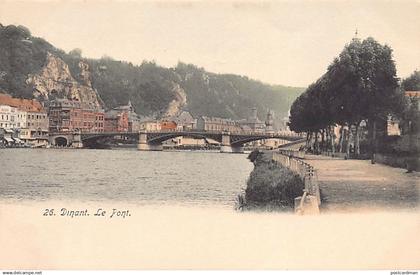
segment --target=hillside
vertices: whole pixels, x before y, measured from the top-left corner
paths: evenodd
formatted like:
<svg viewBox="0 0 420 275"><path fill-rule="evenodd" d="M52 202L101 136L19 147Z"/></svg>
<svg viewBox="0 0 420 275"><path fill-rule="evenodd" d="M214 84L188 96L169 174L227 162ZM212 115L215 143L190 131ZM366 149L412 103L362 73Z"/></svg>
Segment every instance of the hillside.
<svg viewBox="0 0 420 275"><path fill-rule="evenodd" d="M4 26L0 24L0 89L18 97L31 98L35 97L46 102L57 97L73 98L92 105L100 105L106 109L125 104L130 100L139 114L148 116L161 117L175 114L180 110L187 110L196 116L201 115L216 116L236 119L248 117L253 106L258 108L260 118L264 119L267 109L272 109L278 118L285 116L292 102L304 89L300 88L268 85L242 76L227 74L218 74L207 72L203 69L190 64L179 63L175 68L165 68L154 63L145 61L140 65L134 65L130 62L116 61L109 57L104 57L100 59L91 59L82 57L81 51L77 49L67 53L55 47L43 39L32 36L29 30L22 26Z"/></svg>

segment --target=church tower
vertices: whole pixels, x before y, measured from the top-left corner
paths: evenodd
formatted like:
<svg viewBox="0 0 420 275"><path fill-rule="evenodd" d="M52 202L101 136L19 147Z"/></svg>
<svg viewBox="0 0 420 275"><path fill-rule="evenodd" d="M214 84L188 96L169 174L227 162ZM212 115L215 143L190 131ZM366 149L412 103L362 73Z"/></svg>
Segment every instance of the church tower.
<svg viewBox="0 0 420 275"><path fill-rule="evenodd" d="M266 120L265 122L266 128L265 132L268 134L272 134L274 133L274 129L273 127L274 123L272 111L270 110L268 110Z"/></svg>

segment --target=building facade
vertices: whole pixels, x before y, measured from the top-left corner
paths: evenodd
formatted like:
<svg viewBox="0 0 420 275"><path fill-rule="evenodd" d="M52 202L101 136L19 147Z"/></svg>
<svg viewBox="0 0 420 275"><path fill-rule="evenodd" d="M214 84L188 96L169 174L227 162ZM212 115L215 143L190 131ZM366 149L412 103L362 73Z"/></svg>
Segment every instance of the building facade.
<svg viewBox="0 0 420 275"><path fill-rule="evenodd" d="M85 105L78 101L65 99L57 99L50 102L49 111L49 128L50 132L70 132L74 131L87 132L104 132L104 128L105 124L104 119L104 114L103 110Z"/></svg>
<svg viewBox="0 0 420 275"><path fill-rule="evenodd" d="M105 126L104 131L107 132L129 132L129 120L128 113L124 111L112 110L111 110L105 113Z"/></svg>
<svg viewBox="0 0 420 275"><path fill-rule="evenodd" d="M106 112L105 117L105 132L139 132L141 129L141 125L140 127L141 122L130 101L129 101L127 105L119 106L112 109Z"/></svg>
<svg viewBox="0 0 420 275"><path fill-rule="evenodd" d="M140 122L140 131L144 131L148 132L159 131L161 130L161 126L160 122L155 120L149 119L145 119Z"/></svg>
<svg viewBox="0 0 420 275"><path fill-rule="evenodd" d="M14 131L14 137L15 143L26 143L30 145L47 145L48 143L49 122L47 113L42 105L39 101L35 100L16 98L11 97L10 95L0 94L0 128Z"/></svg>
<svg viewBox="0 0 420 275"><path fill-rule="evenodd" d="M247 119L245 119L238 121L239 124L243 130L243 131L247 132L258 133L264 133L265 131L266 126L264 122L260 121L257 116L257 108L255 107L253 108L252 109L251 116Z"/></svg>
<svg viewBox="0 0 420 275"><path fill-rule="evenodd" d="M177 130L177 123L174 121L165 119L160 121L160 127L162 131L173 131Z"/></svg>
<svg viewBox="0 0 420 275"><path fill-rule="evenodd" d="M199 130L210 131L214 131L218 132L222 131L235 132L241 132L242 130L241 128L235 120L213 117L202 116L197 119L197 129Z"/></svg>
<svg viewBox="0 0 420 275"><path fill-rule="evenodd" d="M0 105L0 128L7 129L14 129L17 127L17 123L16 119L17 113L18 113L17 108L7 105Z"/></svg>

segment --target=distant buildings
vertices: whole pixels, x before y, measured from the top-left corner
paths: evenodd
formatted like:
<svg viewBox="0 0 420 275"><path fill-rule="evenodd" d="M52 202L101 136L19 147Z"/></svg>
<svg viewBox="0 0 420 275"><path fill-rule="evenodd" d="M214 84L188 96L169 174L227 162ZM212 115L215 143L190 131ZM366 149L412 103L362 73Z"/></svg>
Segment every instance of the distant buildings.
<svg viewBox="0 0 420 275"><path fill-rule="evenodd" d="M0 145L12 145L27 144L33 146L44 146L48 144L49 135L79 133L123 132L158 131L210 131L219 132L224 131L232 133L260 134L265 133L271 134L275 133L273 122L273 114L268 112L265 122L260 121L257 116L257 109L253 107L249 119L237 120L215 117L202 116L195 118L187 111L182 111L178 115L158 120L144 117L140 119L129 100L128 105L119 106L105 112L98 107L83 103L77 100L63 99L51 100L46 107L36 100L14 98L6 94L0 94ZM196 139L189 137L177 137L166 142L167 145L202 146L215 142L204 139ZM280 143L276 140L269 140L265 142L259 142L258 145L276 146Z"/></svg>
<svg viewBox="0 0 420 275"><path fill-rule="evenodd" d="M128 132L129 128L128 113L124 111L115 110L111 110L106 112L104 118L105 118L105 122L104 131L107 132Z"/></svg>
<svg viewBox="0 0 420 275"><path fill-rule="evenodd" d="M386 126L386 134L389 136L400 136L398 135L406 134L408 131L409 126L408 125L404 125L404 123L401 124L401 121L390 115L387 117ZM416 108L418 113L420 110L420 91L405 91L405 96L411 100L416 100L417 104ZM414 122L414 124L418 123L419 122Z"/></svg>
<svg viewBox="0 0 420 275"><path fill-rule="evenodd" d="M36 100L14 98L6 94L0 94L0 129L2 129L3 136L2 143L6 145L27 143L36 146L46 145L48 142L48 137L49 123L47 113L41 103Z"/></svg>
<svg viewBox="0 0 420 275"><path fill-rule="evenodd" d="M57 99L50 102L49 109L49 129L51 133L76 131L85 132L105 132L105 127L104 114L103 110L87 105L75 100L61 99Z"/></svg>
<svg viewBox="0 0 420 275"><path fill-rule="evenodd" d="M399 120L395 119L393 116L389 115L387 118L386 132L388 136L397 136L401 135L401 133L399 125Z"/></svg>
<svg viewBox="0 0 420 275"><path fill-rule="evenodd" d="M417 111L420 111L420 91L406 91L405 94L405 96L411 99L417 99Z"/></svg>
<svg viewBox="0 0 420 275"><path fill-rule="evenodd" d="M240 120L239 119L239 124L243 130L247 132L258 133L264 133L265 131L266 126L264 122L260 121L257 116L257 108L253 106L251 115L248 119Z"/></svg>
<svg viewBox="0 0 420 275"><path fill-rule="evenodd" d="M420 98L420 91L405 91L405 96L411 98Z"/></svg>
<svg viewBox="0 0 420 275"><path fill-rule="evenodd" d="M6 105L0 105L0 128L7 129L12 129L17 128L17 123L16 119L17 115L17 108Z"/></svg>
<svg viewBox="0 0 420 275"><path fill-rule="evenodd" d="M182 111L179 115L174 118L174 122L177 123L177 129L180 130L188 130L195 129L197 124L197 119L194 118L190 113L186 111Z"/></svg>
<svg viewBox="0 0 420 275"><path fill-rule="evenodd" d="M114 108L110 110L105 113L105 132L137 132L141 130L141 124L140 120L135 112L134 108L130 100L127 105L119 106Z"/></svg>
<svg viewBox="0 0 420 275"><path fill-rule="evenodd" d="M242 131L241 127L239 125L235 120L213 117L202 116L197 119L197 130L212 131L219 131L238 132Z"/></svg>
<svg viewBox="0 0 420 275"><path fill-rule="evenodd" d="M140 131L149 131L147 132L160 131L161 129L161 125L159 121L148 118L144 118L144 119L140 121Z"/></svg>

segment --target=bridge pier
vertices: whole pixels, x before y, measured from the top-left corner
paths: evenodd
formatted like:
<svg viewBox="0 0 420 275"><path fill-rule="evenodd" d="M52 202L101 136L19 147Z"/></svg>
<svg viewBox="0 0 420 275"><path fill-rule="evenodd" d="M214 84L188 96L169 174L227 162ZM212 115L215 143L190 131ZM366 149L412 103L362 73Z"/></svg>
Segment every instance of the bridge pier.
<svg viewBox="0 0 420 275"><path fill-rule="evenodd" d="M83 141L82 143L81 133L79 132L75 133L73 135L72 147L77 148L83 148Z"/></svg>
<svg viewBox="0 0 420 275"><path fill-rule="evenodd" d="M138 144L138 150L141 151L163 151L163 145L161 144Z"/></svg>
<svg viewBox="0 0 420 275"><path fill-rule="evenodd" d="M244 153L244 151L243 147L235 147L231 146L221 145L220 152L223 153Z"/></svg>
<svg viewBox="0 0 420 275"><path fill-rule="evenodd" d="M163 149L163 145L161 144L149 144L147 141L147 133L139 133L139 138L138 145L137 147L139 151L162 151Z"/></svg>
<svg viewBox="0 0 420 275"><path fill-rule="evenodd" d="M81 132L58 132L54 133L50 133L49 136L49 144L53 146L69 147L76 148L81 148L85 147L83 145L82 136Z"/></svg>
<svg viewBox="0 0 420 275"><path fill-rule="evenodd" d="M222 140L220 150L221 153L243 153L244 151L242 146L232 146L231 144L230 137L230 133L228 132L224 132L222 135Z"/></svg>

